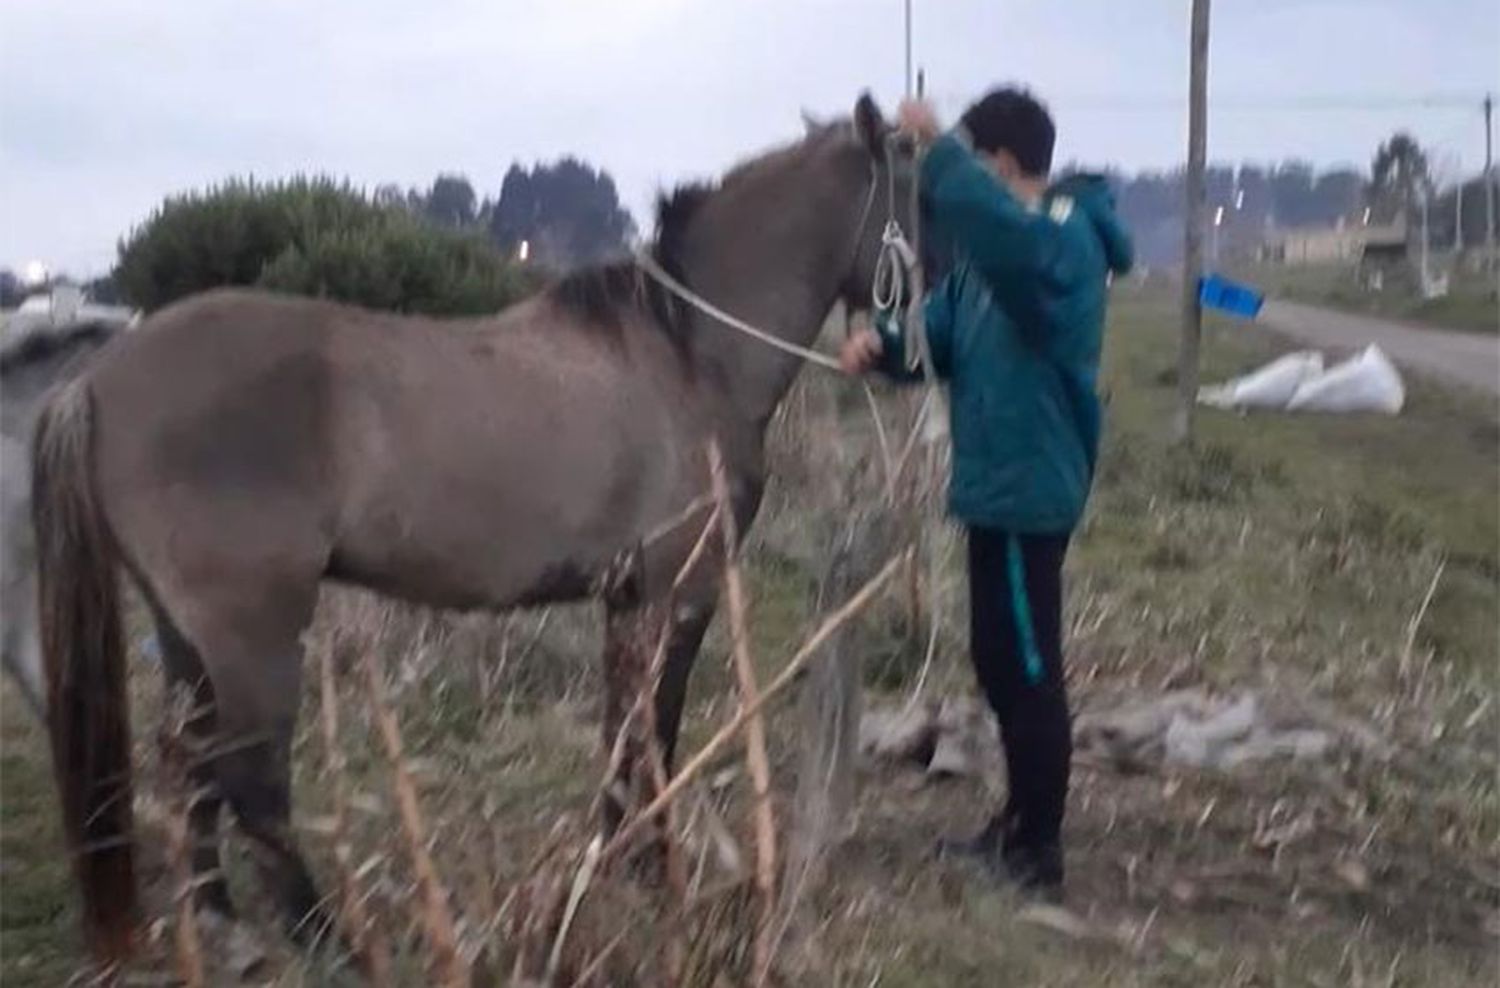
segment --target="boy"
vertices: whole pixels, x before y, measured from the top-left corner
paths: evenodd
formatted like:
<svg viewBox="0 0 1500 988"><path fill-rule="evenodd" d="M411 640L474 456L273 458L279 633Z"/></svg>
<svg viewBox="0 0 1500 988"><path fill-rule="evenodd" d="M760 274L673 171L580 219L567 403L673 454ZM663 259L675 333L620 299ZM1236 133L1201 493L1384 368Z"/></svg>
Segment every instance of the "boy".
<svg viewBox="0 0 1500 988"><path fill-rule="evenodd" d="M1061 655L1061 571L1069 540L1083 512L1094 470L1101 422L1100 403L1095 392L1109 275L1130 269L1132 245L1114 215L1111 193L1100 176L1076 176L1048 186L1056 130L1046 109L1026 91L1008 88L992 92L966 110L958 127L942 136L932 107L912 100L901 106L901 127L929 146L920 171L921 195L932 232L953 249L955 267L925 302L926 325L935 371L950 384L953 458L949 509L968 528L972 658L980 685L998 719L1007 765L1009 800L974 839L940 844L942 852L980 857L996 875L1050 898L1060 897L1063 873L1060 833L1070 772L1071 730ZM850 374L877 368L896 379L911 380L918 372L907 362L900 337L862 330L847 340L840 358Z"/></svg>

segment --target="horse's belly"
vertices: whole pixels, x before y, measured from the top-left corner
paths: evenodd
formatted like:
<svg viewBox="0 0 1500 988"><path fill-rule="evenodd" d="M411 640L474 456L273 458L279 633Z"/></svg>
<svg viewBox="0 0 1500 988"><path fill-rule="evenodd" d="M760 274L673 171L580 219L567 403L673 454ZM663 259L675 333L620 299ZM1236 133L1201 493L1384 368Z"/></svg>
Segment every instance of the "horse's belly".
<svg viewBox="0 0 1500 988"><path fill-rule="evenodd" d="M588 595L605 569L648 529L688 500L679 493L674 458L661 444L621 435L606 422L561 426L545 433L524 427L396 459L406 466L386 473L382 490L373 491L335 546L332 573L399 596L439 606L502 608L519 604L576 599Z"/></svg>

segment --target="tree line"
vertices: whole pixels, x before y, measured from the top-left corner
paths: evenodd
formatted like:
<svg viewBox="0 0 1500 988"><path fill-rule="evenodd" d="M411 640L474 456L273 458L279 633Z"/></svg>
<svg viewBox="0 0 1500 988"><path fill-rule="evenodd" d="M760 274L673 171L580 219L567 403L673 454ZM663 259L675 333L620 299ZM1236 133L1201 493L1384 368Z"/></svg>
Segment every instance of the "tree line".
<svg viewBox="0 0 1500 988"><path fill-rule="evenodd" d="M632 216L620 203L614 179L606 172L570 156L551 163L510 166L495 197L481 199L466 175L440 174L427 190L405 190L393 185L380 186L375 193L376 202L403 207L445 229L478 231L504 252L515 255L525 243L528 259L559 271L607 261L623 254L637 231Z"/></svg>
<svg viewBox="0 0 1500 988"><path fill-rule="evenodd" d="M212 187L170 196L120 240L113 271L85 286L95 301L121 301L149 311L196 292L222 286L248 286L350 302L378 309L443 315L494 312L539 286L549 276L623 255L636 231L609 174L570 157L526 167L512 164L496 197L480 199L466 176L442 173L426 190L383 185L369 193L346 182L316 175L272 182L232 179ZM72 280L61 274L42 285L24 285L13 271L0 270L0 307L17 306L28 293Z"/></svg>
<svg viewBox="0 0 1500 988"><path fill-rule="evenodd" d="M466 175L444 172L424 189L382 184L369 193L333 178L303 177L272 183L238 180L170 197L119 242L118 261L111 274L86 286L98 301L121 301L149 310L193 292L221 285L249 285L339 299L378 308L439 314L493 311L538 285L547 275L623 256L638 231L609 173L570 156L553 162L510 166L494 196L481 196ZM1384 224L1405 217L1409 236L1415 236L1418 204L1430 194L1429 225L1433 245L1480 244L1485 232L1483 182L1478 176L1458 186L1436 190L1426 151L1409 135L1397 133L1378 147L1366 172L1347 167L1319 170L1307 163L1215 165L1207 170L1208 216L1218 218L1227 249L1250 247L1273 229L1366 222ZM1184 211L1183 170L1134 172L1107 169L1122 219L1135 235L1138 255L1146 265L1167 265L1180 260ZM0 269L0 306L14 307L30 289L10 271Z"/></svg>
<svg viewBox="0 0 1500 988"><path fill-rule="evenodd" d="M1367 222L1382 225L1404 220L1409 237L1418 236L1420 200L1429 195L1429 227L1432 244L1446 249L1456 244L1461 204L1463 244L1471 246L1481 244L1485 230L1483 177L1477 175L1462 182L1462 204L1457 182L1440 182L1430 167L1428 151L1408 134L1398 132L1377 147L1367 171L1344 167L1321 170L1304 161L1292 160L1277 164L1215 164L1206 169L1206 212L1211 222L1222 208L1222 233L1229 243L1241 246L1257 243L1274 229ZM1145 265L1165 265L1180 261L1185 215L1184 170L1177 169L1129 174L1107 168L1121 217L1135 235L1138 254Z"/></svg>

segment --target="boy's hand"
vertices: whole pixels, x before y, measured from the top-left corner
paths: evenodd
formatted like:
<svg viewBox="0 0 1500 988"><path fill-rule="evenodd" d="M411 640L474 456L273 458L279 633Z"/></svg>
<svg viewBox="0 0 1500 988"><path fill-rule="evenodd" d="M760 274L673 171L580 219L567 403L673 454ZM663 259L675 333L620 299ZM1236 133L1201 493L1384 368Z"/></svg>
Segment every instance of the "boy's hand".
<svg viewBox="0 0 1500 988"><path fill-rule="evenodd" d="M853 331L841 347L839 361L844 372L851 375L858 375L868 372L877 364L883 352L883 346L880 336L871 329L864 328Z"/></svg>
<svg viewBox="0 0 1500 988"><path fill-rule="evenodd" d="M932 142L942 131L934 108L929 102L917 99L907 99L902 102L898 111L899 125L902 131L915 137L924 143Z"/></svg>

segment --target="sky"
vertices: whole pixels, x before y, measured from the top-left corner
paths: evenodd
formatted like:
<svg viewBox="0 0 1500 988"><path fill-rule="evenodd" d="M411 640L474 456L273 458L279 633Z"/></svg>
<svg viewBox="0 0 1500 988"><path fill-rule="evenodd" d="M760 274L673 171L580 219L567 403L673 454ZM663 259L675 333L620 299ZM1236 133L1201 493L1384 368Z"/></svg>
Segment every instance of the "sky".
<svg viewBox="0 0 1500 988"><path fill-rule="evenodd" d="M315 171L361 183L426 186L438 172L465 172L481 196L496 194L507 166L575 154L609 171L644 229L656 191L687 178L710 177L747 155L798 136L804 109L817 116L846 115L865 88L892 114L904 87L904 0L320 0L0 0L0 265L15 267L34 259L82 277L108 271L119 239L166 195L236 176L276 177ZM1378 142L1400 127L1410 130L1446 168L1478 172L1483 162L1482 94L1500 88L1500 4L1495 0L1219 0L1212 10L1208 154L1216 161L1301 159L1365 167ZM1172 168L1185 158L1188 0L914 0L914 57L947 120L992 84L1023 81L1049 103L1060 130L1057 160L1135 168Z"/></svg>

